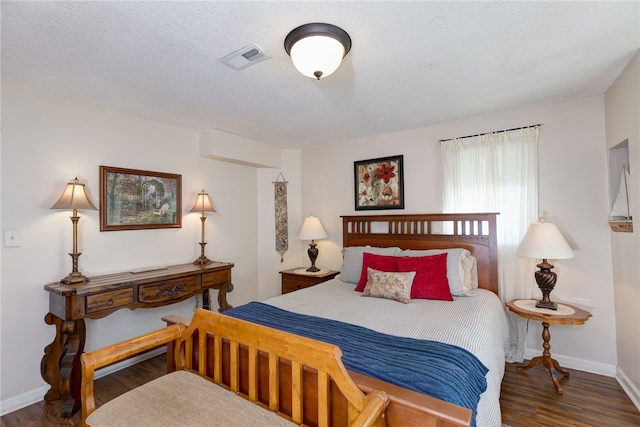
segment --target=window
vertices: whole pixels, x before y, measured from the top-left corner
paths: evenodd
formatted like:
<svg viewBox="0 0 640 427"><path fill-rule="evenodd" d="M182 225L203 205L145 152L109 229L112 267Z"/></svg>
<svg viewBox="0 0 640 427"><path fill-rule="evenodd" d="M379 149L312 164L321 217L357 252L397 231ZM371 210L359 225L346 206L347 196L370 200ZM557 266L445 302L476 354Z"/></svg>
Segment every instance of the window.
<svg viewBox="0 0 640 427"><path fill-rule="evenodd" d="M442 141L441 148L444 165L443 190L444 212L454 213L475 212L499 212L497 220L499 263L499 288L501 299L506 301L516 298L530 298L534 289L533 276L536 261L517 257L515 253L530 224L538 221L538 179L537 150L540 126L526 128ZM526 341L526 320L512 316L512 350L508 361L522 360Z"/></svg>

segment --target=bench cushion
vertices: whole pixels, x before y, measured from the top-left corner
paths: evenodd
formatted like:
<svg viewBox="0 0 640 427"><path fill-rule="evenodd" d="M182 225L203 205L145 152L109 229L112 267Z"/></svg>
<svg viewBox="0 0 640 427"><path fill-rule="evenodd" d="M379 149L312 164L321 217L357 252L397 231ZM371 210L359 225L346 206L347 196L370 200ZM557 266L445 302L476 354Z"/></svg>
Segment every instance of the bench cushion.
<svg viewBox="0 0 640 427"><path fill-rule="evenodd" d="M102 405L86 419L90 427L140 427L144 426L163 427L189 426L288 427L297 425L282 417L216 384L188 371L177 371L158 378L126 393Z"/></svg>

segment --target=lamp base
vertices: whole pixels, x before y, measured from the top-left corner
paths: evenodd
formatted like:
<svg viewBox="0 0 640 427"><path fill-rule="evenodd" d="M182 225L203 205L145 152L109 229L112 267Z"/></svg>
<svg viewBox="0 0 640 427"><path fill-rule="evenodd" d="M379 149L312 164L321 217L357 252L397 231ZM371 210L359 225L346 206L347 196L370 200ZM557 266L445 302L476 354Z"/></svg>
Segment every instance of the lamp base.
<svg viewBox="0 0 640 427"><path fill-rule="evenodd" d="M540 308L548 309L553 310L557 310L557 305L555 302L549 301L547 302L543 300L538 300L535 306L535 307Z"/></svg>
<svg viewBox="0 0 640 427"><path fill-rule="evenodd" d="M212 263L213 261L209 259L205 256L205 248L206 242L202 241L202 242L198 244L201 246L201 256L192 263L195 265L204 265Z"/></svg>
<svg viewBox="0 0 640 427"><path fill-rule="evenodd" d="M72 272L67 276L60 280L60 283L67 284L72 284L85 283L90 281L90 279L78 272Z"/></svg>
<svg viewBox="0 0 640 427"><path fill-rule="evenodd" d="M318 253L317 244L313 239L310 244L307 252L311 262L311 266L305 271L312 272L317 272L321 270L315 266L315 262L318 256Z"/></svg>
<svg viewBox="0 0 640 427"><path fill-rule="evenodd" d="M67 276L60 280L61 283L66 284L75 284L88 282L89 278L81 274L78 270L78 260L81 253L76 252L76 246L75 242L77 238L77 235L74 228L74 252L68 254L72 257L72 272Z"/></svg>
<svg viewBox="0 0 640 427"><path fill-rule="evenodd" d="M201 256L193 262L193 264L198 265L204 265L212 263L213 261L207 258L208 257Z"/></svg>
<svg viewBox="0 0 640 427"><path fill-rule="evenodd" d="M550 293L554 288L556 283L557 277L556 273L551 271L554 266L543 259L543 262L537 265L541 270L535 272L535 279L542 293L543 298L537 302L535 306L538 308L543 308L553 310L557 310L557 304L550 300Z"/></svg>

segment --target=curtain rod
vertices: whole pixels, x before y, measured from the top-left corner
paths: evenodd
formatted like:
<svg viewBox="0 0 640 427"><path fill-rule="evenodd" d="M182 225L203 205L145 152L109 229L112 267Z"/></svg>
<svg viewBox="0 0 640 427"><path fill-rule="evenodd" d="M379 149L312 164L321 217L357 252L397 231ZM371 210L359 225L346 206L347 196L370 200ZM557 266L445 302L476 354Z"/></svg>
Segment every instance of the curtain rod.
<svg viewBox="0 0 640 427"><path fill-rule="evenodd" d="M482 133L473 135L468 135L466 136L453 138L445 139L438 140L439 143L449 141L456 139L472 138L473 137L480 136L493 133L498 133L514 131L524 129L543 126L543 125L544 124L541 123L537 124L508 129Z"/></svg>

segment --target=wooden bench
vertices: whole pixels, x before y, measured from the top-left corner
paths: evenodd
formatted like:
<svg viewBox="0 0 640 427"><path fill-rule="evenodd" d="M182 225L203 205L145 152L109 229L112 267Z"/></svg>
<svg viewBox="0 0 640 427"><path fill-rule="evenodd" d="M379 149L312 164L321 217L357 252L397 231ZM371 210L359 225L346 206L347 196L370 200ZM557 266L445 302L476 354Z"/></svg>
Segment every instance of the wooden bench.
<svg viewBox="0 0 640 427"><path fill-rule="evenodd" d="M139 425L278 426L300 425L321 426L385 426L385 411L388 401L387 393L374 390L366 394L359 389L342 364L340 349L336 346L200 309L195 314L189 325L177 324L82 355L82 418L84 426ZM94 374L95 370L168 344L170 373L126 393L96 409L94 394Z"/></svg>

